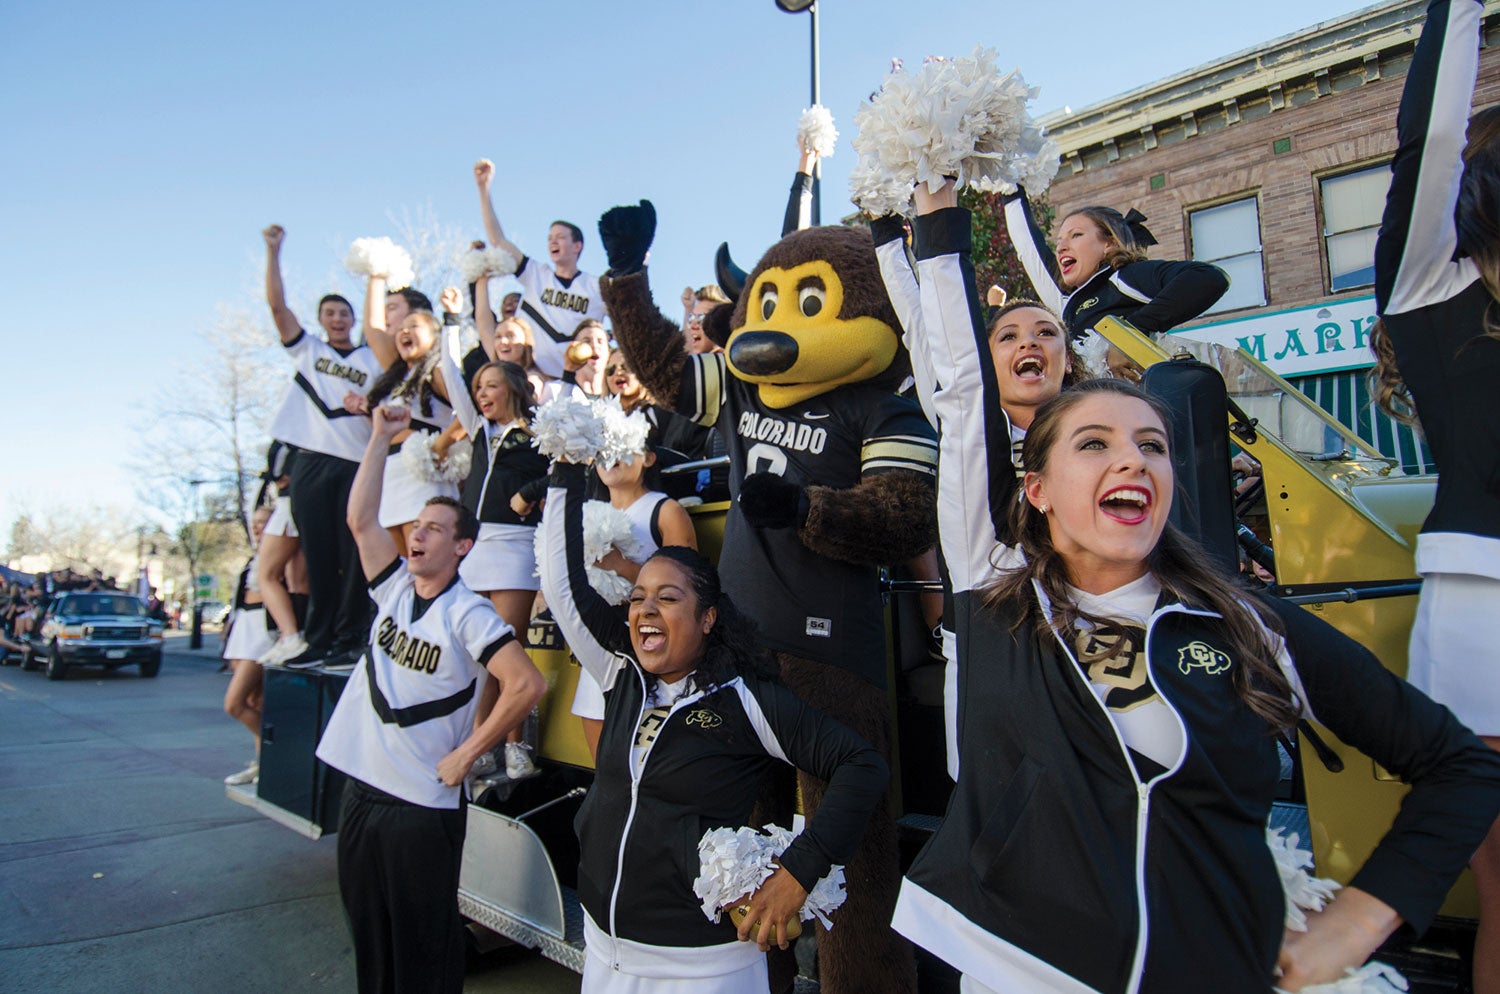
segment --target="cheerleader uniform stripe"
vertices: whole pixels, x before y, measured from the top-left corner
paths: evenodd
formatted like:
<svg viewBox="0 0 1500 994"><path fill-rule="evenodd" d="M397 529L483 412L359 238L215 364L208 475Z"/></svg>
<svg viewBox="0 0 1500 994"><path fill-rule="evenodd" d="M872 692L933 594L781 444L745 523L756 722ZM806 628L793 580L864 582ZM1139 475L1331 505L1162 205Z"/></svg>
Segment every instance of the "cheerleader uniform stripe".
<svg viewBox="0 0 1500 994"><path fill-rule="evenodd" d="M890 436L866 440L861 450L861 472L866 473L879 469L899 468L932 476L936 476L937 445L932 439L912 436Z"/></svg>
<svg viewBox="0 0 1500 994"><path fill-rule="evenodd" d="M725 386L726 360L721 352L688 356L676 409L678 413L700 425L711 426L716 425L725 401Z"/></svg>
<svg viewBox="0 0 1500 994"><path fill-rule="evenodd" d="M476 683L472 682L461 690L446 698L401 708L392 708L380 688L373 671L373 660L367 652L366 657L366 677L369 684L371 704L377 716L385 723L408 727L451 714L467 704L474 698Z"/></svg>
<svg viewBox="0 0 1500 994"><path fill-rule="evenodd" d="M1018 486L1008 460L1004 461L1003 472L976 462L973 453L986 451L986 432L1008 437L1008 423L998 400L998 388L992 365L979 359L987 351L969 308L967 284L975 280L967 253L971 240L966 211L928 215L934 222L918 227L918 260L926 345L939 384L933 397L940 422L938 504L940 545L954 594L982 586L996 575L989 555L998 543L1009 500Z"/></svg>
<svg viewBox="0 0 1500 994"><path fill-rule="evenodd" d="M937 427L932 400L935 383L927 350L914 344L923 340L920 289L912 269L905 242L905 229L899 217L889 216L872 221L871 228L875 243L877 260L888 295L901 327L902 341L909 354L917 396L925 416L933 427Z"/></svg>
<svg viewBox="0 0 1500 994"><path fill-rule="evenodd" d="M1479 277L1471 259L1454 259L1458 240L1454 217L1463 167L1462 158L1478 64L1478 45L1482 6L1477 0L1436 0L1428 6L1426 25L1407 75L1397 121L1398 148L1391 165L1392 177L1376 248L1376 309L1384 315L1406 312L1453 297Z"/></svg>

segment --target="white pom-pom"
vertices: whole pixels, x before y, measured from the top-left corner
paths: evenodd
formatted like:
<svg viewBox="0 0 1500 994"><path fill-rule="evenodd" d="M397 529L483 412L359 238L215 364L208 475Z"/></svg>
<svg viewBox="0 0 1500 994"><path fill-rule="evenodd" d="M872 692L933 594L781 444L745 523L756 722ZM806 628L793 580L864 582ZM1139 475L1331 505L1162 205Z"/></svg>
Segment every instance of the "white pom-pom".
<svg viewBox="0 0 1500 994"><path fill-rule="evenodd" d="M460 482L467 477L472 459L471 453L467 447L459 445L451 447L446 458L440 458L433 448L436 434L414 430L401 445L398 456L413 477L430 482Z"/></svg>
<svg viewBox="0 0 1500 994"><path fill-rule="evenodd" d="M1283 838L1281 829L1266 829L1267 843L1276 865L1285 896L1285 928L1301 932L1307 931L1306 911L1322 911L1341 886L1331 879L1313 876L1310 872L1314 866L1311 852L1298 847L1299 838L1294 832Z"/></svg>
<svg viewBox="0 0 1500 994"><path fill-rule="evenodd" d="M388 290L399 290L411 285L414 275L411 257L406 251L386 237L356 239L352 244L344 262L348 270L357 275L385 277Z"/></svg>
<svg viewBox="0 0 1500 994"><path fill-rule="evenodd" d="M460 255L459 264L460 272L465 283L474 283L485 277L502 277L514 274L518 266L518 260L507 250L496 248L472 249Z"/></svg>
<svg viewBox="0 0 1500 994"><path fill-rule="evenodd" d="M1409 983L1399 971L1385 964L1373 961L1357 968L1348 968L1345 977L1335 981L1303 987L1302 994L1403 994L1409 990Z"/></svg>
<svg viewBox="0 0 1500 994"><path fill-rule="evenodd" d="M472 448L466 444L454 444L449 449L446 457L438 462L438 471L440 476L448 482L461 483L466 480L472 467Z"/></svg>
<svg viewBox="0 0 1500 994"><path fill-rule="evenodd" d="M826 107L816 104L803 111L798 123L798 138L802 145L820 158L828 158L834 154L838 136L831 113Z"/></svg>
<svg viewBox="0 0 1500 994"><path fill-rule="evenodd" d="M530 426L534 436L532 444L541 453L552 459L563 459L572 463L583 463L593 458L603 444L603 424L596 415L592 404L569 395L562 395L540 406Z"/></svg>
<svg viewBox="0 0 1500 994"><path fill-rule="evenodd" d="M949 177L957 177L959 185L993 193L1022 183L1035 193L1046 188L1057 168L1058 150L1029 115L1026 107L1036 95L1017 71L1000 73L994 64L995 51L977 47L969 58L929 58L917 74L894 70L879 91L857 112L854 146L860 157L850 181L853 201L869 214L888 213L894 193L924 182L935 193Z"/></svg>
<svg viewBox="0 0 1500 994"><path fill-rule="evenodd" d="M650 425L643 411L638 410L629 414L624 412L618 397L613 396L594 400L593 409L602 426L602 441L595 458L597 464L607 469L621 462L627 462L647 450Z"/></svg>
<svg viewBox="0 0 1500 994"><path fill-rule="evenodd" d="M614 549L630 561L639 562L644 558L644 549L632 530L629 516L606 501L588 500L583 504L583 553L588 579L594 590L610 604L617 605L625 603L633 586L633 582L612 571L598 567L595 563ZM545 555L541 528L535 538L537 561L541 562Z"/></svg>
<svg viewBox="0 0 1500 994"><path fill-rule="evenodd" d="M773 860L789 846L795 837L792 832L775 825L766 825L761 832L745 826L737 829L721 828L706 832L699 844L700 873L694 882L694 893L700 899L705 917L717 924L725 907L730 903L759 888L774 872ZM805 921L815 917L827 928L833 928L828 915L842 905L845 899L843 865L833 865L828 874L818 880L799 911L799 917Z"/></svg>

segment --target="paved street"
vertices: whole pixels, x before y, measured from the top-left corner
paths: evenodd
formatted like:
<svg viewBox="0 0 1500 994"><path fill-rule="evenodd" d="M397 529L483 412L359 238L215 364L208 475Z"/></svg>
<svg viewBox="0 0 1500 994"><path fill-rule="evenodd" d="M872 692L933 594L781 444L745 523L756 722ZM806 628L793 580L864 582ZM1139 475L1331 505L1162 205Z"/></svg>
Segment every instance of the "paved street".
<svg viewBox="0 0 1500 994"><path fill-rule="evenodd" d="M142 680L136 670L76 670L60 684L13 665L0 670L0 992L249 992L354 991L354 963L337 896L333 839L312 842L225 798L222 777L251 759L250 736L219 709L228 675L217 673L217 633L209 633L204 651L188 652L186 637L170 640L160 677ZM488 955L472 968L465 992L577 992L577 976L528 951L510 948Z"/></svg>

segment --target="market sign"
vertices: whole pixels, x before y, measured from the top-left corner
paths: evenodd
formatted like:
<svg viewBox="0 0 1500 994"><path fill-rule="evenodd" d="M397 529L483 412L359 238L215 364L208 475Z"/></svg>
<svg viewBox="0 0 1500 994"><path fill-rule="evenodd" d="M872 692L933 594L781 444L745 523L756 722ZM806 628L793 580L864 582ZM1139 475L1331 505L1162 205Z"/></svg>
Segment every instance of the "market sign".
<svg viewBox="0 0 1500 994"><path fill-rule="evenodd" d="M1194 340L1241 348L1285 378L1364 368L1374 365L1368 335L1376 319L1374 297L1370 296L1288 310L1256 314L1252 316L1176 330L1171 333Z"/></svg>

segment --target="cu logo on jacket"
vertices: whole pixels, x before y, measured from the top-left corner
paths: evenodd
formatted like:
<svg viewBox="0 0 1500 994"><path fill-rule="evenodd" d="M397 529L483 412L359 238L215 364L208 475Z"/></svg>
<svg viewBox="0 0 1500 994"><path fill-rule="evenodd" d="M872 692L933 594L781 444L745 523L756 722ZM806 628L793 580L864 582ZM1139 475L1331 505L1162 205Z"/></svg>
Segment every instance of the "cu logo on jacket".
<svg viewBox="0 0 1500 994"><path fill-rule="evenodd" d="M1208 675L1217 675L1225 672L1231 667L1231 661L1228 655L1201 641L1194 641L1179 650L1179 668L1184 675L1190 675L1194 669L1201 669Z"/></svg>
<svg viewBox="0 0 1500 994"><path fill-rule="evenodd" d="M1093 297L1083 303L1076 309L1076 313L1081 313L1095 306L1099 303L1099 297Z"/></svg>
<svg viewBox="0 0 1500 994"><path fill-rule="evenodd" d="M705 708L699 708L689 713L685 720L688 726L700 726L706 729L716 728L723 723L723 719L712 711Z"/></svg>

